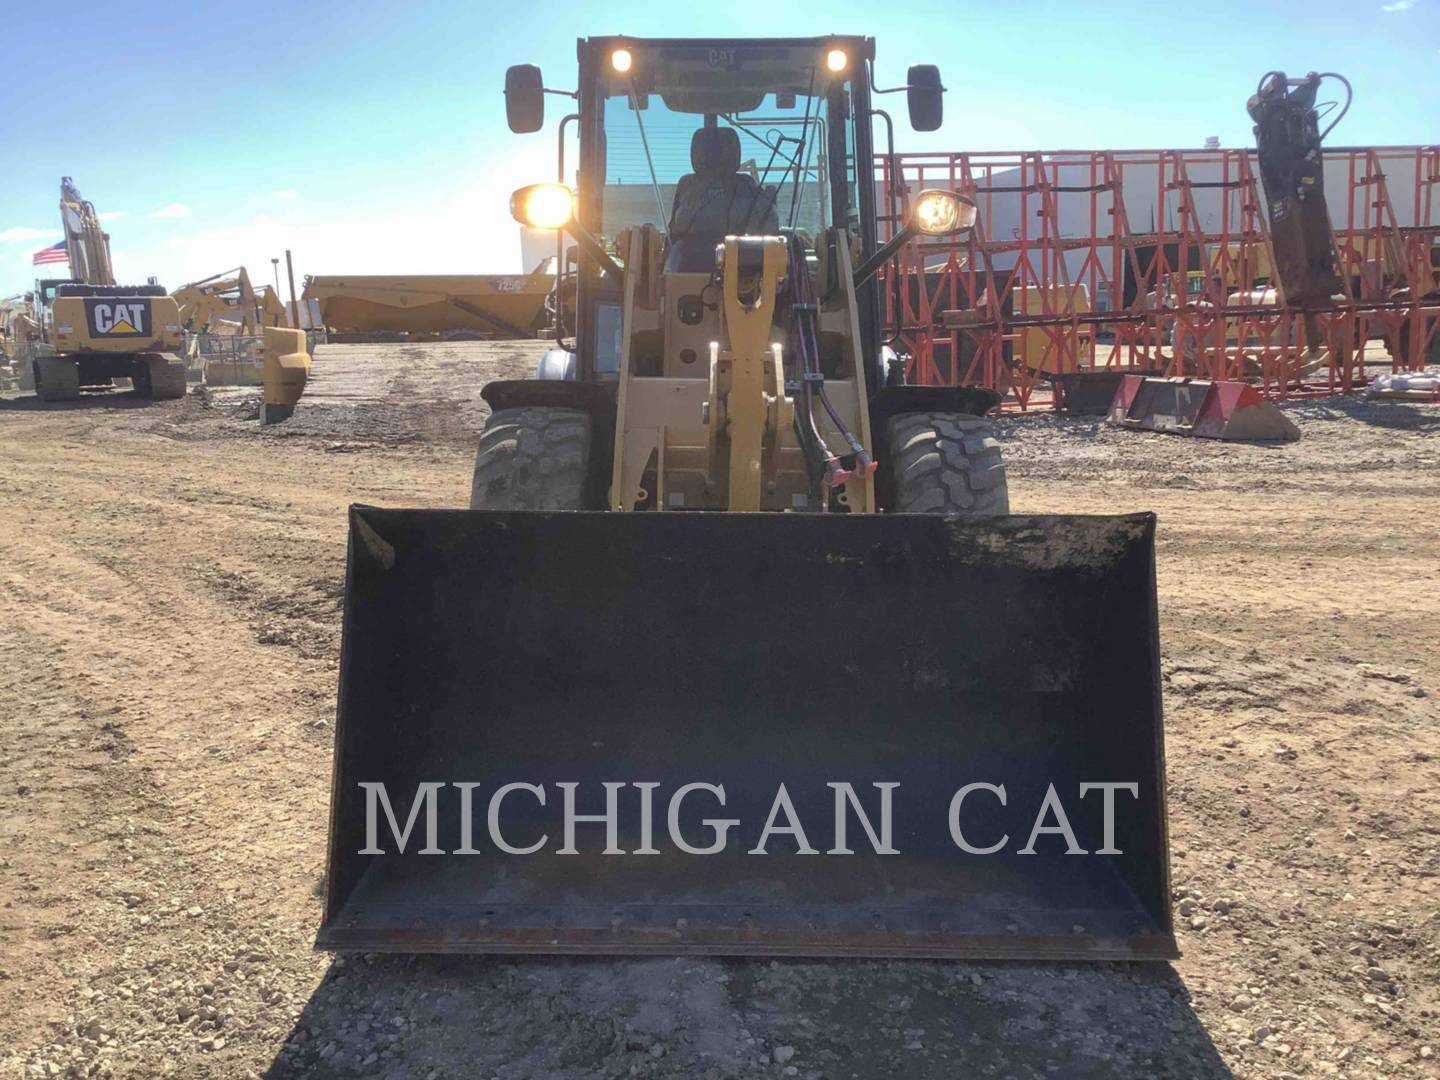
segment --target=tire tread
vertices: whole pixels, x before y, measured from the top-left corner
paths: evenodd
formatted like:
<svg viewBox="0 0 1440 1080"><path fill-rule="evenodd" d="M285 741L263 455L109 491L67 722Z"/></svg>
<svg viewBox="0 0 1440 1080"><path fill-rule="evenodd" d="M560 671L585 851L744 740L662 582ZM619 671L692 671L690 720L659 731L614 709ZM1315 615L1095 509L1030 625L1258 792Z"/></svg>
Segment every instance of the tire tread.
<svg viewBox="0 0 1440 1080"><path fill-rule="evenodd" d="M1008 485L999 442L990 419L971 415L945 412L903 413L890 419L889 434L894 482L894 511L901 512L972 516L1004 515L1009 513Z"/></svg>
<svg viewBox="0 0 1440 1080"><path fill-rule="evenodd" d="M591 416L578 410L552 407L530 406L497 411L490 416L479 438L469 506L473 509L502 510L583 510L585 485L589 470Z"/></svg>

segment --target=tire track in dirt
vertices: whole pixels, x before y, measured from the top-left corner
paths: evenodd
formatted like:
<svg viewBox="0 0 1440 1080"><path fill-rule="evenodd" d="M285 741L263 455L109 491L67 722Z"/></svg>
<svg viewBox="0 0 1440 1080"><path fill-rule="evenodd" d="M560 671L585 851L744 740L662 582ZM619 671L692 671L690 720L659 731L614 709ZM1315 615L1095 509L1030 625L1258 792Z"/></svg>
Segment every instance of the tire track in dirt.
<svg viewBox="0 0 1440 1080"><path fill-rule="evenodd" d="M6 762L6 775L33 777L10 817L16 836L8 869L36 888L6 925L6 975L49 991L0 1021L8 1045L51 1045L62 1062L131 1062L120 1070L149 1074L138 1062L197 1059L230 1027L284 1036L292 1005L312 988L322 961L292 944L312 933L324 822L344 520L342 483L314 505L311 471L303 460L253 470L234 466L260 448L219 455L201 472L173 442L108 434L101 452L128 450L112 468L40 452L12 454L8 464L19 511L0 522L0 615L9 657L41 656L26 680L5 681L4 715L34 714L34 725L15 732L27 755ZM127 750L124 768L113 752L100 765L81 748L106 737ZM106 945L126 940L147 956L118 956ZM245 984L246 968L262 971L259 990ZM23 802L42 790L45 797L28 816ZM275 906L277 888L295 900Z"/></svg>

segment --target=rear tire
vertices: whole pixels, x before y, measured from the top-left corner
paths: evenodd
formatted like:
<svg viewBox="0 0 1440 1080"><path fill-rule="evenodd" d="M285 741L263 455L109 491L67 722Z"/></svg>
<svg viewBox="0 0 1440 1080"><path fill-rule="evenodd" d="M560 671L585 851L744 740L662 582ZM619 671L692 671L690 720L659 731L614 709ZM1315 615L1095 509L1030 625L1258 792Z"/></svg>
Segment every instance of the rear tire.
<svg viewBox="0 0 1440 1080"><path fill-rule="evenodd" d="M145 353L136 355L132 369L132 384L137 394L156 400L171 400L184 397L187 389L186 367L184 363L173 357L157 353Z"/></svg>
<svg viewBox="0 0 1440 1080"><path fill-rule="evenodd" d="M999 444L990 420L967 414L934 412L899 414L889 421L889 441L895 512L972 516L1008 515L1009 511L1007 478Z"/></svg>
<svg viewBox="0 0 1440 1080"><path fill-rule="evenodd" d="M559 511L584 509L584 495L589 469L592 421L587 413L572 409L535 406L496 411L489 417L479 441L472 484L470 509L497 510L540 510Z"/></svg>
<svg viewBox="0 0 1440 1080"><path fill-rule="evenodd" d="M52 356L35 358L32 368L36 396L44 402L80 399L80 366L77 360Z"/></svg>

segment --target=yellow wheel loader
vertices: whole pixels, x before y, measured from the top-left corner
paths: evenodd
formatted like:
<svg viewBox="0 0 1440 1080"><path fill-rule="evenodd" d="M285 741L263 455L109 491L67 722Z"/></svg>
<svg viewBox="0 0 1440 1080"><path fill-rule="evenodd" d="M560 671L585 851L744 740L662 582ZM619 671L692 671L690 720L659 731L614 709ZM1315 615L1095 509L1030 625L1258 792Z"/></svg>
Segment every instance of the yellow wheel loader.
<svg viewBox="0 0 1440 1080"><path fill-rule="evenodd" d="M352 508L322 949L425 952L1161 958L1175 955L1167 874L1152 517L1011 516L989 389L906 386L882 324L875 275L906 241L969 228L976 205L955 191L927 191L894 241L878 243L872 133L872 39L654 40L608 37L580 40L576 111L560 127L579 132L578 187L536 183L515 193L510 209L526 225L563 230L576 246L552 312L568 313L533 379L489 383L468 511ZM538 69L522 64L506 74L507 119L517 134L541 129L546 89ZM917 65L903 88L915 128L939 126L943 88L935 67Z"/></svg>
<svg viewBox="0 0 1440 1080"><path fill-rule="evenodd" d="M61 181L61 211L72 278L38 281L33 298L33 323L37 329L23 345L24 360L32 367L36 395L45 402L79 398L82 388L111 386L115 378L130 378L138 394L157 399L180 398L186 391L185 364L175 355L182 343L178 306L154 280L143 286L118 286L112 272L108 236L103 232L93 205L82 197L68 176Z"/></svg>

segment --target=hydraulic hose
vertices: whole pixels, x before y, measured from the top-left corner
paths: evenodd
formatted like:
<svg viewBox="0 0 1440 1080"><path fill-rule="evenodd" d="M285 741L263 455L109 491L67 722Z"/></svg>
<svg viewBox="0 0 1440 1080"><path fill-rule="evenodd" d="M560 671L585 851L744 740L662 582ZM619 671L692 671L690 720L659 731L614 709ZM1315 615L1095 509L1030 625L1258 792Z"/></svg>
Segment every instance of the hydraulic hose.
<svg viewBox="0 0 1440 1080"><path fill-rule="evenodd" d="M797 235L791 231L787 238L787 251L801 401L796 420L802 446L811 442L816 463L823 469L825 485L832 488L840 487L853 476L866 477L876 469L875 462L845 423L826 393L818 343L818 305L805 262L803 245ZM836 429L846 441L849 451L855 458L854 467L848 471L820 435L814 417L814 403L817 398Z"/></svg>

